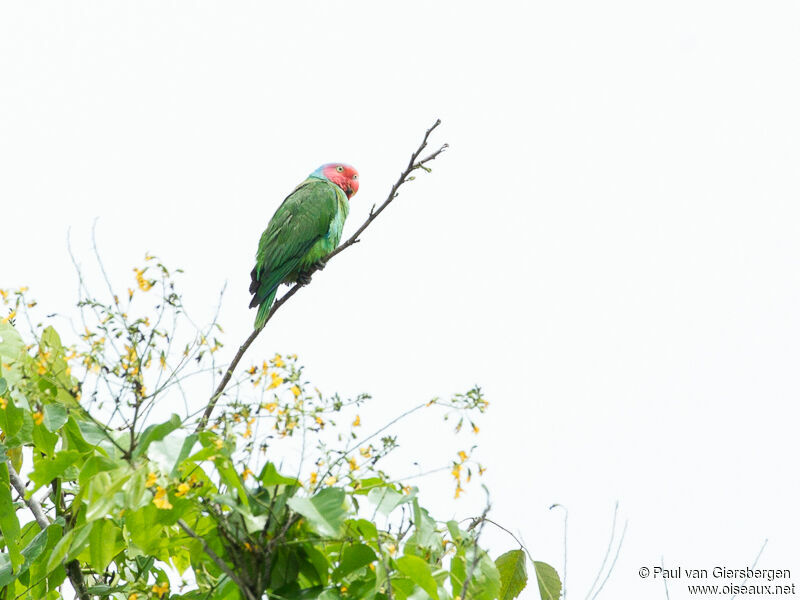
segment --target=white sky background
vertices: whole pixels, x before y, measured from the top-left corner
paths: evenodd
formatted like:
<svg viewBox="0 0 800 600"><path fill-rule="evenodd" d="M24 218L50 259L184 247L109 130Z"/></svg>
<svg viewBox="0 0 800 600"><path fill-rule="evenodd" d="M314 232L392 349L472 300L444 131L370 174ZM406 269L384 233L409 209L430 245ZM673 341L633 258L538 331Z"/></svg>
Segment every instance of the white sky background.
<svg viewBox="0 0 800 600"><path fill-rule="evenodd" d="M184 269L188 305L199 318L210 317L220 286L229 282L222 318L230 355L252 328L247 280L259 235L282 198L323 161L349 161L362 173L345 236L384 198L427 126L439 116L444 122L432 141L452 145L430 174L417 177L355 247L340 256L278 314L247 355L253 361L279 352L297 352L318 386L347 393L368 391L377 398L362 418L372 426L425 399L482 384L492 405L477 438L497 521L522 534L536 557L562 569L561 513L547 509L557 501L570 509L567 597L583 599L605 551L615 500L629 525L618 563L600 598L664 598L662 583L637 577L644 565L747 567L768 537L759 566L790 569L800 585L797 376L800 356L800 225L798 164L800 160L800 8L795 2L437 2L286 2L0 3L0 288L28 285L47 311L66 311L76 298L76 279L66 251L67 228L84 263L90 263L90 225L99 216L98 243L117 287L128 288L146 250ZM478 487L454 505L447 480L422 482L423 500L440 519L479 513L483 497ZM406 433L408 460L454 448L438 421ZM504 533L486 529L494 555L515 545ZM684 581L671 585L670 598L685 598Z"/></svg>

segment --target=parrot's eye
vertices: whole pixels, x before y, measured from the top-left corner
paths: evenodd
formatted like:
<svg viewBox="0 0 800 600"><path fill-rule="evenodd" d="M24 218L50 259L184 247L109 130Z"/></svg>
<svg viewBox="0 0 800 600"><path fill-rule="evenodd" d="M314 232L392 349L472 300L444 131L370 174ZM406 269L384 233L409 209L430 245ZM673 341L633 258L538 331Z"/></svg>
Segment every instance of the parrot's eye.
<svg viewBox="0 0 800 600"><path fill-rule="evenodd" d="M356 174L352 176L352 180L358 180L358 175Z"/></svg>
<svg viewBox="0 0 800 600"><path fill-rule="evenodd" d="M344 169L342 165L336 167L336 171L340 173L343 172Z"/></svg>

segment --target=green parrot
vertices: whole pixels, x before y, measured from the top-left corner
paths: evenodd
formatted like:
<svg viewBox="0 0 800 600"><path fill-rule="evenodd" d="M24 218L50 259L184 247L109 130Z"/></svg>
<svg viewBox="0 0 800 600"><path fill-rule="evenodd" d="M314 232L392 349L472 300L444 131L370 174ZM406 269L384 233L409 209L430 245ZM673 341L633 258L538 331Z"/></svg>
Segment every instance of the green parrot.
<svg viewBox="0 0 800 600"><path fill-rule="evenodd" d="M258 306L254 329L263 329L280 284L298 282L307 284L311 273L338 245L341 237L343 225L349 211L349 199L359 190L358 172L348 164L330 163L318 168L287 197L276 211L261 237L256 255L256 263L251 273L251 284L249 290L253 295L250 308Z"/></svg>

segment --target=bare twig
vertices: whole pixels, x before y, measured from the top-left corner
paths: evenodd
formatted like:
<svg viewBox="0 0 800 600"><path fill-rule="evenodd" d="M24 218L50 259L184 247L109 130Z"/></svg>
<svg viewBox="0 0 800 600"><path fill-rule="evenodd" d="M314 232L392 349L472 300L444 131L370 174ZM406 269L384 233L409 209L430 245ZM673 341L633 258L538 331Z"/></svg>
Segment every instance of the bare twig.
<svg viewBox="0 0 800 600"><path fill-rule="evenodd" d="M248 600L258 600L249 588L214 551L210 547L204 538L195 533L183 519L178 519L177 523L186 534L200 542L205 552L220 569L224 573L230 578L245 595Z"/></svg>
<svg viewBox="0 0 800 600"><path fill-rule="evenodd" d="M23 500L30 510L39 526L43 530L47 528L50 523L46 517L40 503L32 496L26 499L26 490L25 485L21 478L13 466L10 460L6 461L9 474L9 478L11 484Z"/></svg>
<svg viewBox="0 0 800 600"><path fill-rule="evenodd" d="M44 530L51 524L45 515L40 503L32 496L26 498L26 486L9 459L7 462L10 483L21 497L30 510L40 528ZM80 600L91 600L91 597L87 590L84 578L77 560L73 560L65 564L66 571L75 592Z"/></svg>
<svg viewBox="0 0 800 600"><path fill-rule="evenodd" d="M553 504L549 509L560 508L564 511L563 543L564 547L562 593L562 600L566 600L567 598L567 540L568 514L568 509L560 504Z"/></svg>
<svg viewBox="0 0 800 600"><path fill-rule="evenodd" d="M466 599L469 585L473 577L480 558L480 553L478 550L478 541L487 520L487 516L491 506L487 496L487 504L481 516L474 520L468 529L469 530L477 528L473 540L473 557L461 589L460 598Z"/></svg>
<svg viewBox="0 0 800 600"><path fill-rule="evenodd" d="M422 141L416 150L412 154L406 167L392 187L387 198L377 209L373 208L367 218L351 237L339 246L325 258L325 264L347 248L359 242L359 237L388 205L397 197L399 188L405 183L412 179L411 173L417 169L430 170L426 164L434 160L447 149L448 145L444 144L434 152L422 158L420 156L427 146L430 134L442 123L438 118L435 123L426 131ZM261 330L254 330L247 339L240 347L223 376L219 384L210 398L194 432L199 433L205 429L216 404L223 393L242 357L259 334ZM302 288L303 284L297 283L277 301L273 305L267 317L265 323L269 321L278 310L295 294ZM311 273L315 272L320 267L313 267Z"/></svg>

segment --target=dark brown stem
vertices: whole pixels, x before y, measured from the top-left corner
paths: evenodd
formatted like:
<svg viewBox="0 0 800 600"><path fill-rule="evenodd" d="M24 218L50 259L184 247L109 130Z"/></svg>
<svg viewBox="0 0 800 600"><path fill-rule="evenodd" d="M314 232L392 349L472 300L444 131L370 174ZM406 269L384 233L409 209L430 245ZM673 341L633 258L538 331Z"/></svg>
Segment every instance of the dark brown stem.
<svg viewBox="0 0 800 600"><path fill-rule="evenodd" d="M327 256L325 260L326 264L334 257L349 247L359 242L359 237L388 205L397 197L399 188L408 181L412 172L418 169L429 170L425 165L435 159L449 147L444 143L440 148L423 158L419 158L427 146L430 134L442 123L438 118L435 123L426 131L421 143L411 156L407 166L392 187L387 198L377 209L373 207L368 217L350 238L343 243ZM209 400L196 428L195 433L203 431L207 426L211 415L219 399L223 393L242 357L259 334L261 330L254 330L247 339L240 347L223 376L219 384ZM276 312L295 294L302 288L303 284L295 284L290 290L274 303L265 322L265 326ZM315 272L320 267L313 267L309 274Z"/></svg>
<svg viewBox="0 0 800 600"><path fill-rule="evenodd" d="M220 569L224 573L233 581L246 597L249 600L258 600L250 589L241 578L239 578L223 560L210 548L205 539L194 532L184 520L178 519L177 523L185 533L194 539L200 542L205 552Z"/></svg>

